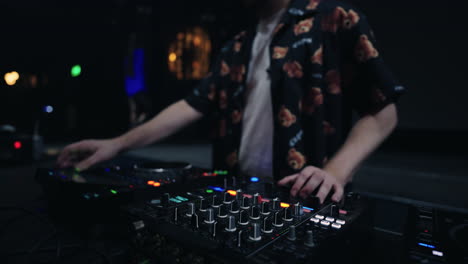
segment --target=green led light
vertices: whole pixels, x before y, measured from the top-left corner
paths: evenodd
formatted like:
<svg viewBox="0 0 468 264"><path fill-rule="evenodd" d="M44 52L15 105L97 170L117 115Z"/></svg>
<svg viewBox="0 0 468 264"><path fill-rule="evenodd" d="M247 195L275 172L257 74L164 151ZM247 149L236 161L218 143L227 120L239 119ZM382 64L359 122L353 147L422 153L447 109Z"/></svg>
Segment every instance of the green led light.
<svg viewBox="0 0 468 264"><path fill-rule="evenodd" d="M183 202L179 200L174 198L170 198L169 200L176 203L180 203Z"/></svg>
<svg viewBox="0 0 468 264"><path fill-rule="evenodd" d="M81 73L82 70L80 65L75 65L71 68L71 72L70 72L72 77L78 77Z"/></svg>
<svg viewBox="0 0 468 264"><path fill-rule="evenodd" d="M213 190L209 189L208 190L207 188L206 193L213 193Z"/></svg>
<svg viewBox="0 0 468 264"><path fill-rule="evenodd" d="M175 197L175 198L181 201L184 201L182 202L188 201L188 199L184 197L178 196Z"/></svg>
<svg viewBox="0 0 468 264"><path fill-rule="evenodd" d="M111 189L110 191L112 194L116 194L119 193L115 190Z"/></svg>

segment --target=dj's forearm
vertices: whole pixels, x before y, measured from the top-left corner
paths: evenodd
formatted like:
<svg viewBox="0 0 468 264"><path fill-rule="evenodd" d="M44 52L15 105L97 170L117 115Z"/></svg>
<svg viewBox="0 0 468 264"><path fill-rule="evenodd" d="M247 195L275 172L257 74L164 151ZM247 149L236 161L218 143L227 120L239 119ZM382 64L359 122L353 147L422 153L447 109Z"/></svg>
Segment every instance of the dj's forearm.
<svg viewBox="0 0 468 264"><path fill-rule="evenodd" d="M173 134L180 129L195 121L201 119L203 115L187 104L186 100L180 100L165 109L153 118L145 123L114 139L117 145L119 145L120 151L125 151L130 149L144 146L161 140Z"/></svg>
<svg viewBox="0 0 468 264"><path fill-rule="evenodd" d="M394 104L390 104L374 115L367 115L360 119L354 126L342 147L330 161L325 165L324 170L335 176L343 183L349 182L351 179L355 171L364 160L388 137L395 128L398 121L396 108Z"/></svg>

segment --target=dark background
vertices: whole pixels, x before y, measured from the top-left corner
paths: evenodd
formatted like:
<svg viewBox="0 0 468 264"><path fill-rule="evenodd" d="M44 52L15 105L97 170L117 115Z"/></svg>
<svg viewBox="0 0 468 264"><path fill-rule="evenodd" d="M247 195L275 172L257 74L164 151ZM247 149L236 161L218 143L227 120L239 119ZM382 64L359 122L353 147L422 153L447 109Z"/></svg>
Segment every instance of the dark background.
<svg viewBox="0 0 468 264"><path fill-rule="evenodd" d="M142 41L146 52L146 71L147 93L153 103L152 114L157 113L169 104L181 98L191 90L197 81L177 81L167 68L167 50L176 33L190 26L200 25L209 32L212 40L214 57L222 44L247 24L246 11L240 8L238 1L192 1L180 0L166 1L88 0L75 2L47 0L43 1L19 0L0 3L0 16L2 28L2 40L0 44L0 88L1 102L0 123L10 123L27 132L39 115L42 121L41 133L50 141L67 141L88 137L106 137L118 135L128 129L128 102L123 88L124 60L127 51L129 35L133 32L145 36ZM447 150L462 150L464 135L468 128L468 106L465 102L468 92L464 85L464 62L466 42L462 36L466 29L465 23L461 23L463 8L462 1L386 1L354 0L350 1L366 13L376 33L382 54L396 75L408 89L399 104L400 122L394 137L399 142L411 142L416 148L428 144ZM13 69L21 73L37 74L39 78L39 87L32 90L6 86L2 76ZM192 140L207 140L201 123L183 132L177 137ZM65 125L69 121L65 111L70 104L76 105L76 124L70 128ZM82 64L84 73L78 78L71 78L69 74L70 67L75 64ZM55 112L51 115L38 114L43 105L54 105ZM150 20L140 19L147 15Z"/></svg>

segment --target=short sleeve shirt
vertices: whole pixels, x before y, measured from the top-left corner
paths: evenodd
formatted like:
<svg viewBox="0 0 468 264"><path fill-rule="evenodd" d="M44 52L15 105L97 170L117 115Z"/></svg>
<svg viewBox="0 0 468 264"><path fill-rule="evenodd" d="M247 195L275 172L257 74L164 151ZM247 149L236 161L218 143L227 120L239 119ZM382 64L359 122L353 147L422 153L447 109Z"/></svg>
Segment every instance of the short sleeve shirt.
<svg viewBox="0 0 468 264"><path fill-rule="evenodd" d="M292 0L275 30L270 46L270 66L267 70L271 80L271 94L273 110L273 167L274 177L278 180L285 176L296 173L308 165L322 167L336 152L343 143L350 131L353 110L362 116L376 113L386 106L397 101L404 89L393 76L383 60L374 35L364 14L349 4L333 0ZM242 131L242 115L245 108L246 77L248 70L252 45L256 33L254 27L240 33L223 48L210 73L185 99L187 103L200 112L216 117L213 162L215 168L235 170L239 168L239 150Z"/></svg>

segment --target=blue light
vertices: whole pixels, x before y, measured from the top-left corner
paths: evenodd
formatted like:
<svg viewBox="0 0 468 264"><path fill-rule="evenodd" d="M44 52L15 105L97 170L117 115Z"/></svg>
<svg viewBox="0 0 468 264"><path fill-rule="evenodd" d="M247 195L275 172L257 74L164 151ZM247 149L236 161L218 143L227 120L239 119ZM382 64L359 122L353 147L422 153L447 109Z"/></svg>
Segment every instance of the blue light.
<svg viewBox="0 0 468 264"><path fill-rule="evenodd" d="M215 191L220 192L224 192L222 191L226 190L220 187L217 187L209 186L209 188Z"/></svg>
<svg viewBox="0 0 468 264"><path fill-rule="evenodd" d="M418 243L418 245L425 247L427 247L433 249L435 248L435 246L423 243Z"/></svg>
<svg viewBox="0 0 468 264"><path fill-rule="evenodd" d="M250 180L252 182L258 182L259 180L259 178L257 177L251 177Z"/></svg>
<svg viewBox="0 0 468 264"><path fill-rule="evenodd" d="M313 211L315 209L303 206L303 209L307 209L311 211Z"/></svg>
<svg viewBox="0 0 468 264"><path fill-rule="evenodd" d="M106 172L110 172L110 168L106 168L104 169Z"/></svg>
<svg viewBox="0 0 468 264"><path fill-rule="evenodd" d="M126 92L129 97L133 96L138 93L146 90L145 86L144 65L144 49L140 48L136 48L138 49L134 49L132 56L128 58L126 58L125 63L126 67L125 82L125 86Z"/></svg>
<svg viewBox="0 0 468 264"><path fill-rule="evenodd" d="M54 108L50 105L46 105L48 106L44 106L44 112L48 113L52 113L54 110Z"/></svg>

